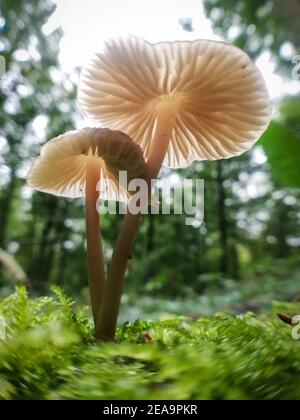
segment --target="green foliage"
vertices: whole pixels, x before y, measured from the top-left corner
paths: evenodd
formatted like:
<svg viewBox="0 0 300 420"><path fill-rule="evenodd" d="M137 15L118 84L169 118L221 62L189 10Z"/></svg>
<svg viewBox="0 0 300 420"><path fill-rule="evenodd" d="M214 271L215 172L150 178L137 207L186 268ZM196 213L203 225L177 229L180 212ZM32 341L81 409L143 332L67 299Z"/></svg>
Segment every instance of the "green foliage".
<svg viewBox="0 0 300 420"><path fill-rule="evenodd" d="M299 171L300 163L300 138L299 133L295 133L287 126L276 122L272 122L267 131L263 135L260 141L268 157L268 161L275 181L283 187L289 187L300 188L300 183Z"/></svg>
<svg viewBox="0 0 300 420"><path fill-rule="evenodd" d="M63 267L69 267L65 262L64 244L71 238L72 230L65 225L65 219L73 216L77 209L75 205L70 206L68 201L59 201L53 197L40 194L24 197L25 181L26 172L32 161L39 153L40 148L45 141L67 130L74 128L74 116L75 90L72 81L60 70L58 60L58 48L62 33L59 28L46 36L42 29L56 7L51 0L1 0L0 5L1 24L0 29L0 54L6 58L6 72L0 79L0 169L1 173L0 186L0 247L9 252L11 243L16 244L17 254L16 258L33 284L38 282L41 277L47 281L52 275L61 276L62 269L54 274L55 256L59 259ZM6 275L6 270L0 270L0 284L9 282L10 275ZM54 251L54 246L61 251L59 257ZM36 288L43 289L40 284Z"/></svg>
<svg viewBox="0 0 300 420"><path fill-rule="evenodd" d="M273 300L299 300L300 287L299 258L279 261L270 260L268 264L264 258L261 263L257 262L255 269L255 274L240 282L224 277L219 274L200 276L203 288L203 292L200 296L195 290L199 286L191 287L180 296L170 299L161 295L154 296L146 292L145 288L139 290L139 294L131 292L124 297L123 304L121 308L121 321L132 321L138 318L156 320L174 317L183 314L196 319L201 316L209 316L219 311L229 311L238 314L250 310L256 313L265 313L271 310ZM197 284L198 279L194 279Z"/></svg>
<svg viewBox="0 0 300 420"><path fill-rule="evenodd" d="M281 0L204 0L204 7L207 14L210 19L215 30L228 41L247 51L250 56L254 59L258 58L261 54L267 51L271 52L280 69L290 76L291 66L291 56L286 56L283 52L283 47L288 43L294 44L295 50L295 54L299 47L300 41L298 26L300 13L299 2L292 0L287 1L283 9Z"/></svg>
<svg viewBox="0 0 300 420"><path fill-rule="evenodd" d="M295 97L283 101L278 113L278 121L270 126L261 142L268 157L268 164L260 163L252 152L224 162L201 162L173 173L182 178L205 178L205 223L201 226L185 226L185 215L144 217L127 283L122 315L123 321L149 317L152 321L127 322L118 329L118 344L100 344L95 342L87 307L80 309L56 287L52 289L52 296L30 300L24 288L18 288L16 293L0 301L0 314L7 322L7 339L0 342L0 399L197 398L220 399L300 399L299 343L291 339L291 327L276 319L278 312L291 316L300 313L299 304L275 302L271 313L271 300L295 300L299 292L299 190L289 187L299 187L299 153L300 113L299 98ZM48 139L74 127L76 118L74 85L59 67L58 50L62 32L58 29L46 36L42 29L54 10L53 2L44 0L1 0L0 4L1 26L0 54L6 57L7 73L0 81L0 137L0 246L11 254L25 270L35 294L42 294L54 281L81 298L87 290L83 212L82 201L69 201L37 193L30 195L25 186L24 171L38 154L41 146ZM255 59L265 52L271 53L277 63L291 75L291 58L283 51L287 41L299 47L298 14L293 12L287 29L287 13L292 0L282 9L279 0L205 0L204 4L215 29L227 40L243 48ZM103 216L102 223L105 251L109 255L122 221L119 216ZM7 295L12 289L11 274L0 267L0 295ZM269 316L212 314L219 310L240 313L249 310L270 312ZM38 118L46 119L46 126L42 133L34 128Z"/></svg>
<svg viewBox="0 0 300 420"><path fill-rule="evenodd" d="M1 0L0 13L3 22L0 26L0 54L6 56L7 73L0 81L0 123L0 247L15 259L26 274L36 294L46 294L50 284L57 283L74 297L88 295L87 286L84 212L82 200L67 200L29 191L25 184L26 172L45 141L73 127L78 117L75 107L75 87L72 81L76 78L76 69L72 75L63 74L58 59L62 31L58 28L46 36L44 26L54 10L54 3L50 0ZM239 157L221 162L198 162L185 169L174 171L164 170L166 180L174 177L205 180L205 222L201 225L185 226L185 215L144 216L134 251L126 288L127 294L136 293L172 300L203 293L214 283L221 287L228 277L238 281L247 280L245 271L261 257L285 258L297 254L299 247L295 239L299 234L299 191L275 190L283 184L283 176L295 185L298 181L295 148L286 147L283 153L284 159L276 159L276 182L268 174L275 164L272 157L268 165L255 160L251 151ZM226 39L243 47L255 58L270 48L274 55L279 56L282 42L288 39L277 15L268 0L260 1L210 0L205 3L213 24ZM299 100L292 98L283 103L278 122L290 132L288 144L299 133ZM122 216L104 215L101 221L105 254L108 261L122 222ZM5 296L13 291L12 275L0 262L0 295ZM271 153L276 153L276 136L270 140ZM295 201L293 205L284 203L286 199ZM45 123L45 129L36 128ZM290 158L292 165L286 164Z"/></svg>
<svg viewBox="0 0 300 420"><path fill-rule="evenodd" d="M89 319L75 309L73 303L57 288L54 296L32 300L28 298L24 288L19 288L16 293L0 302L0 313L8 323L7 339L0 342L0 399L7 399L201 399L300 399L300 378L299 343L291 338L291 327L281 322L273 315L258 317L251 313L235 316L225 313L219 313L212 317L201 318L194 321L185 317L179 317L172 320L153 322L139 321L124 324L118 331L118 342L113 344L102 344L93 342ZM291 306L291 312L300 314L300 304ZM286 303L282 305L287 313L290 306Z"/></svg>

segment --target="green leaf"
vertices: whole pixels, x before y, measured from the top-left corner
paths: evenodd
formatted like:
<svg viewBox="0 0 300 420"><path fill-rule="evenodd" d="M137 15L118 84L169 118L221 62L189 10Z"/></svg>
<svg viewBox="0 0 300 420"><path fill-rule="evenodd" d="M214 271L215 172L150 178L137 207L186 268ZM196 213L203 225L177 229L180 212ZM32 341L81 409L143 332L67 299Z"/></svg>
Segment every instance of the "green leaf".
<svg viewBox="0 0 300 420"><path fill-rule="evenodd" d="M269 128L263 135L259 143L264 149L267 155L271 170L274 180L283 187L300 188L300 138L291 130L286 126L277 122L272 122Z"/></svg>

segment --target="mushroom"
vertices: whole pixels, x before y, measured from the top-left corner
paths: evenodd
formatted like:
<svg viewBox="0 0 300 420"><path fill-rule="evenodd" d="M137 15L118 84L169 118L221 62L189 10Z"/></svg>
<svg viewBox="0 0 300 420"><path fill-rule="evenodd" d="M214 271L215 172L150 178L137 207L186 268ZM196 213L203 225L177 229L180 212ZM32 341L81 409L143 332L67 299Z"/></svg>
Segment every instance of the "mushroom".
<svg viewBox="0 0 300 420"><path fill-rule="evenodd" d="M108 125L112 128L123 131L141 146L144 152L152 179L156 178L162 165L173 168L185 167L197 160L212 160L228 158L239 155L251 148L269 124L272 108L266 86L261 73L244 52L235 46L208 40L164 42L153 45L136 37L108 41L103 52L95 56L82 72L78 96L79 104L89 117Z"/></svg>
<svg viewBox="0 0 300 420"><path fill-rule="evenodd" d="M91 61L82 71L78 95L78 103L87 116L112 128L122 130L141 146L147 161L150 180L156 178L162 165L173 168L185 167L198 160L213 160L230 158L241 154L249 149L259 138L270 122L272 107L265 83L260 72L247 55L237 47L222 43L207 40L164 42L153 45L140 38L130 37L124 40L118 39L109 41L102 52L95 55ZM141 215L133 215L129 213L126 217L113 256L110 273L116 284L123 281L126 265ZM105 335L112 334L114 327L113 323Z"/></svg>
<svg viewBox="0 0 300 420"><path fill-rule="evenodd" d="M100 218L97 208L98 198L125 200L128 196L125 185L119 185L118 180L119 171L127 171L128 181L137 178L145 178L146 166L141 149L125 134L121 132L98 128L86 128L78 131L71 131L50 141L42 148L40 157L36 160L28 175L28 184L36 190L64 197L74 198L85 197L87 238L88 270L92 310L94 321L96 325L106 283L105 276L101 235L101 231L99 226ZM104 180L107 188L99 194L98 187L100 180Z"/></svg>

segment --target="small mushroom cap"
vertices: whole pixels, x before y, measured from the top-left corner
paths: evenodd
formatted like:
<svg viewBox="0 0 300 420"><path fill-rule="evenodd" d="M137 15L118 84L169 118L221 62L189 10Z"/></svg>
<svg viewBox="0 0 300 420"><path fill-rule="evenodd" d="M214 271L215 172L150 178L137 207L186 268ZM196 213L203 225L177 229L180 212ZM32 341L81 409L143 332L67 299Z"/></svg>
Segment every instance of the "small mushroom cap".
<svg viewBox="0 0 300 420"><path fill-rule="evenodd" d="M205 40L166 42L153 45L134 36L124 40L119 39L110 41L103 52L96 55L82 72L78 96L79 105L89 117L127 133L143 150L146 158L148 158L155 129L157 113L160 103L167 102L175 118L174 125L168 152L163 165L170 167L184 167L196 160L212 160L240 155L251 147L259 138L270 122L272 109L270 100L264 80L258 69L244 52L238 48L224 43Z"/></svg>
<svg viewBox="0 0 300 420"><path fill-rule="evenodd" d="M87 167L88 159L96 159L99 164L99 181L101 178L101 198L110 200L127 201L129 194L119 183L119 171L126 171L128 181L137 178L146 179L146 166L141 149L125 134L119 131L112 131L108 129L94 128L86 128L78 131L71 131L50 141L42 148L40 157L35 162L28 175L27 181L30 186L37 190L59 196L74 198L85 196Z"/></svg>

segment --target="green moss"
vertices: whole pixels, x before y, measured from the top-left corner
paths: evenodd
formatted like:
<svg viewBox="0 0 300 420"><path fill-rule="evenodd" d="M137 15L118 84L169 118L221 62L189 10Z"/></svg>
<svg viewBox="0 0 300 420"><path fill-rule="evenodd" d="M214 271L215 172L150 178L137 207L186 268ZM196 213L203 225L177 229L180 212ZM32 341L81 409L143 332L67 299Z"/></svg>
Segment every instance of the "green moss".
<svg viewBox="0 0 300 420"><path fill-rule="evenodd" d="M300 314L300 305L275 304L274 314L259 316L249 313L239 316L222 313L196 320L183 317L161 322L138 321L125 324L118 329L118 342L109 344L94 343L90 319L85 314L85 308L75 311L74 304L56 288L54 296L35 300L28 299L24 288L19 288L16 293L0 302L0 313L7 322L7 338L0 342L0 399L198 399L300 399L300 342L292 340L291 327L278 320L275 314L277 308L291 314Z"/></svg>

